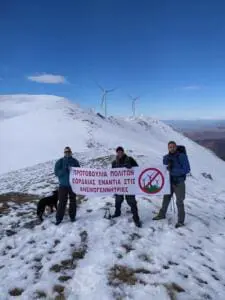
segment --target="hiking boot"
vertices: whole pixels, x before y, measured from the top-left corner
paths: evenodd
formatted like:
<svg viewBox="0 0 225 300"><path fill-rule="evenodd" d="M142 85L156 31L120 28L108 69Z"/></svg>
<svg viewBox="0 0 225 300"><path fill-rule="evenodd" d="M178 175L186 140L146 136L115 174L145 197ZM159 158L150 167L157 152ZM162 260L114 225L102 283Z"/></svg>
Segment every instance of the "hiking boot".
<svg viewBox="0 0 225 300"><path fill-rule="evenodd" d="M55 225L59 225L61 222L61 220L57 220L55 224Z"/></svg>
<svg viewBox="0 0 225 300"><path fill-rule="evenodd" d="M114 211L116 212L110 217L114 218L119 217L121 214L122 213L118 211Z"/></svg>
<svg viewBox="0 0 225 300"><path fill-rule="evenodd" d="M69 219L72 221L70 222L75 222L77 220L74 218Z"/></svg>
<svg viewBox="0 0 225 300"><path fill-rule="evenodd" d="M142 226L142 224L140 220L134 222L137 227L141 228Z"/></svg>
<svg viewBox="0 0 225 300"><path fill-rule="evenodd" d="M155 218L154 216L152 220L158 220L165 219L165 215L158 214L157 216L156 214Z"/></svg>
<svg viewBox="0 0 225 300"><path fill-rule="evenodd" d="M176 222L175 228L178 228L184 226L184 223L178 222L177 224Z"/></svg>

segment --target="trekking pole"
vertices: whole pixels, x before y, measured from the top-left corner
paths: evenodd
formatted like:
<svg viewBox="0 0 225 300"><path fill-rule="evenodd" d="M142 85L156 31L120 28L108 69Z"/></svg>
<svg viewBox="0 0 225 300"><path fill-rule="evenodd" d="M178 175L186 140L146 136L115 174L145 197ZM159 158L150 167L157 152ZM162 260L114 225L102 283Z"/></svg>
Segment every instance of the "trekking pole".
<svg viewBox="0 0 225 300"><path fill-rule="evenodd" d="M171 197L171 203L170 204L171 212L173 212L173 197Z"/></svg>
<svg viewBox="0 0 225 300"><path fill-rule="evenodd" d="M171 200L172 204L172 208L174 219L175 217L176 212L175 209L175 198L173 194L172 198L172 202Z"/></svg>

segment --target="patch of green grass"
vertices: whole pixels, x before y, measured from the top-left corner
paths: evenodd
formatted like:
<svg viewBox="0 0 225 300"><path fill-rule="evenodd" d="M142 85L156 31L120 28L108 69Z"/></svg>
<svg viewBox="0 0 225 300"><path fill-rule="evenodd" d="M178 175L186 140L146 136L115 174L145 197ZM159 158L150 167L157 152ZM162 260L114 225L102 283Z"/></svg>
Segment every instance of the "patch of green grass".
<svg viewBox="0 0 225 300"><path fill-rule="evenodd" d="M138 282L137 277L136 279L135 273L133 269L126 266L118 265L116 265L111 268L108 276L108 280L109 284L113 286L117 286L121 284L134 285Z"/></svg>
<svg viewBox="0 0 225 300"><path fill-rule="evenodd" d="M122 284L133 285L137 284L137 283L141 284L146 285L146 282L142 281L144 280L139 279L137 275L142 274L151 274L151 271L147 270L148 269L140 268L134 269L127 266L119 265L114 265L110 270L108 274L108 281L109 285L116 286L118 286Z"/></svg>
<svg viewBox="0 0 225 300"><path fill-rule="evenodd" d="M173 282L168 284L166 284L168 283L164 284L164 286L167 290L169 296L171 300L176 300L177 298L176 293L178 293L185 292L185 291L182 287L177 284Z"/></svg>
<svg viewBox="0 0 225 300"><path fill-rule="evenodd" d="M24 290L19 288L15 288L11 290L10 289L9 294L12 296L20 296L24 291Z"/></svg>
<svg viewBox="0 0 225 300"><path fill-rule="evenodd" d="M7 203L3 203L0 207L0 214L3 214L1 215L6 214L9 212L9 207L10 207ZM1 204L1 200L0 202Z"/></svg>
<svg viewBox="0 0 225 300"><path fill-rule="evenodd" d="M56 285L53 287L53 291L59 293L60 294L64 292L65 287L61 285Z"/></svg>
<svg viewBox="0 0 225 300"><path fill-rule="evenodd" d="M24 193L17 193L12 192L8 193L2 194L0 196L0 203L7 203L8 201L13 202L16 204L23 204L29 202L27 203L35 202L35 199L36 201L38 197L35 195Z"/></svg>
<svg viewBox="0 0 225 300"><path fill-rule="evenodd" d="M81 249L76 249L72 252L72 256L73 260L76 260L83 259L86 253L86 249L80 248Z"/></svg>
<svg viewBox="0 0 225 300"><path fill-rule="evenodd" d="M65 268L65 269L70 268L73 264L73 260L72 259L69 259L61 261L61 266Z"/></svg>
<svg viewBox="0 0 225 300"><path fill-rule="evenodd" d="M64 282L69 280L73 277L64 275L62 277L61 275L58 279L59 281Z"/></svg>
<svg viewBox="0 0 225 300"><path fill-rule="evenodd" d="M50 271L56 272L57 273L61 271L61 265L57 264L53 265L50 269Z"/></svg>
<svg viewBox="0 0 225 300"><path fill-rule="evenodd" d="M58 295L57 295L54 300L66 300L66 298L64 294L62 293Z"/></svg>
<svg viewBox="0 0 225 300"><path fill-rule="evenodd" d="M56 264L51 267L50 270L50 271L58 273L62 271L63 270L74 269L76 267L74 263L74 259L72 257L71 259L63 260L60 264Z"/></svg>
<svg viewBox="0 0 225 300"><path fill-rule="evenodd" d="M35 292L35 296L37 297L34 297L39 299L42 298L46 299L47 297L46 293L44 291L38 290Z"/></svg>

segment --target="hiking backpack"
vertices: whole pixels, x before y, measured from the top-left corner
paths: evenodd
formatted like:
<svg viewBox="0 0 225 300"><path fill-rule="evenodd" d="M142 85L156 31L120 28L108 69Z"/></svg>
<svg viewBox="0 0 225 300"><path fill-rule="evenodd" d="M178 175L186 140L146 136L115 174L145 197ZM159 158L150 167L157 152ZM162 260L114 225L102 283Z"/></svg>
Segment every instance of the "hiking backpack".
<svg viewBox="0 0 225 300"><path fill-rule="evenodd" d="M187 155L187 152L185 146L181 145L177 145L177 151L180 153L185 153L183 154Z"/></svg>
<svg viewBox="0 0 225 300"><path fill-rule="evenodd" d="M188 159L187 150L186 152L186 147L183 145L177 145L177 151L180 153L184 153L187 157ZM179 164L181 165L179 158L179 154L177 157L177 159ZM185 178L186 180L186 176L185 174Z"/></svg>

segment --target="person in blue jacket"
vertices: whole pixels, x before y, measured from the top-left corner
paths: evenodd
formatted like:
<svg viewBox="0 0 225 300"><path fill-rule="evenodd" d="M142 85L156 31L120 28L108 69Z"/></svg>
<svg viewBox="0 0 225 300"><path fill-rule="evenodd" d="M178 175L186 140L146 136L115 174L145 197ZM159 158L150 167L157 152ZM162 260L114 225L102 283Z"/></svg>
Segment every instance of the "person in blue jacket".
<svg viewBox="0 0 225 300"><path fill-rule="evenodd" d="M59 183L59 203L57 207L56 218L56 225L59 225L62 221L65 213L66 203L67 205L68 195L70 200L69 207L69 214L71 222L75 222L76 212L76 195L72 190L69 180L70 168L73 167L80 167L79 161L72 157L72 151L70 147L65 147L64 152L64 157L61 158L56 162L54 170L55 175L58 177Z"/></svg>
<svg viewBox="0 0 225 300"><path fill-rule="evenodd" d="M190 171L190 166L188 158L186 154L178 151L176 143L174 141L170 141L168 144L169 153L163 157L163 165L167 165L167 169L170 174L171 190L171 194L167 195L164 195L163 199L162 206L158 214L152 220L158 220L166 218L166 213L170 202L174 192L176 196L176 203L178 211L178 221L175 226L176 228L180 227L184 225L185 215L184 203L185 195L185 184L186 176Z"/></svg>

